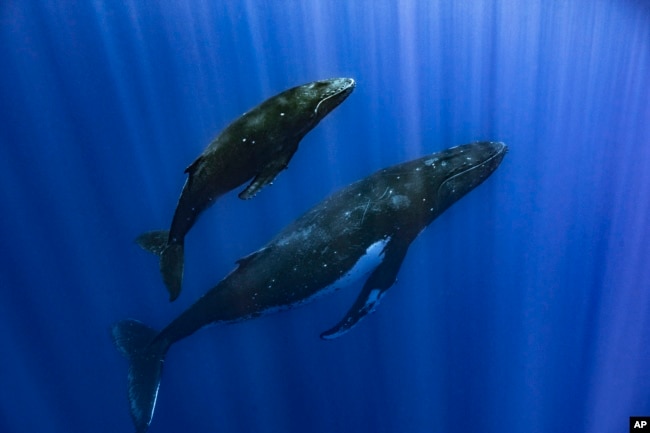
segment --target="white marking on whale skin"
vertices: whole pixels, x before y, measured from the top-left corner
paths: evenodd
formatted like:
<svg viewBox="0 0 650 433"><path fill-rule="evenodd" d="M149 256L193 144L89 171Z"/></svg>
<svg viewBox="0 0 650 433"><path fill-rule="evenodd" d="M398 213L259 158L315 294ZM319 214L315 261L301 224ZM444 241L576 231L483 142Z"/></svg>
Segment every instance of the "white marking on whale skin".
<svg viewBox="0 0 650 433"><path fill-rule="evenodd" d="M407 196L403 195L396 195L391 197L391 199L390 203L392 208L395 209L399 209L404 208L410 206L411 202L409 198Z"/></svg>
<svg viewBox="0 0 650 433"><path fill-rule="evenodd" d="M286 310L297 306L306 304L323 296L333 292L341 288L351 285L362 277L375 270L383 261L385 254L385 248L391 238L386 237L370 245L362 256L357 261L352 268L337 280L308 297L291 304L272 307L262 310L255 314L244 316L232 322L244 321L252 318L270 314ZM328 266L325 262L322 266Z"/></svg>
<svg viewBox="0 0 650 433"><path fill-rule="evenodd" d="M392 194L392 190L390 190L390 187L386 187L385 191L383 193L377 200L378 201L382 200L386 195L387 194ZM399 179L399 176L396 178Z"/></svg>
<svg viewBox="0 0 650 433"><path fill-rule="evenodd" d="M159 391L160 384L160 380L156 386L156 387L154 395L154 398L151 411L149 416L151 420L153 417L154 411L155 409Z"/></svg>
<svg viewBox="0 0 650 433"><path fill-rule="evenodd" d="M138 420L144 418L143 412L139 406L138 401L138 397L133 390L134 389L129 389L129 399L132 412ZM151 405L151 409L148 415L148 419L151 420L153 416L156 406L159 390L160 384L159 380L154 391L153 400L153 404ZM133 381L133 374L130 370L128 378L129 383Z"/></svg>
<svg viewBox="0 0 650 433"><path fill-rule="evenodd" d="M385 253L385 248L391 238L389 236L370 245L366 250L365 254L361 256L350 270L338 280L331 285L336 288L346 286L358 279L362 276L367 274L379 266L383 260Z"/></svg>
<svg viewBox="0 0 650 433"><path fill-rule="evenodd" d="M257 111L253 113L249 113L247 117L245 126L248 130L264 128L267 124L267 117L269 117L268 113L264 112Z"/></svg>
<svg viewBox="0 0 650 433"><path fill-rule="evenodd" d="M386 237L370 245L349 271L348 271L337 280L317 292L310 297L296 303L301 305L311 301L319 297L333 292L341 288L349 286L376 269L383 261L385 254L385 248L391 238ZM322 266L328 266L325 262Z"/></svg>
<svg viewBox="0 0 650 433"><path fill-rule="evenodd" d="M310 225L310 226L298 231L293 232L292 234L279 240L277 244L279 246L285 246L291 243L295 242L299 242L307 239L311 236L313 231L314 225Z"/></svg>
<svg viewBox="0 0 650 433"><path fill-rule="evenodd" d="M362 225L364 221L366 213L370 205L371 201L369 199L365 206L364 211L362 216L361 221L359 225Z"/></svg>
<svg viewBox="0 0 650 433"><path fill-rule="evenodd" d="M311 296L293 305L301 305L312 301L320 297L336 291L342 288L350 286L376 269L383 261L385 254L385 248L391 238L387 237L375 242L368 247L365 252L356 262L351 269L331 284L318 291ZM327 267L327 264L322 265Z"/></svg>

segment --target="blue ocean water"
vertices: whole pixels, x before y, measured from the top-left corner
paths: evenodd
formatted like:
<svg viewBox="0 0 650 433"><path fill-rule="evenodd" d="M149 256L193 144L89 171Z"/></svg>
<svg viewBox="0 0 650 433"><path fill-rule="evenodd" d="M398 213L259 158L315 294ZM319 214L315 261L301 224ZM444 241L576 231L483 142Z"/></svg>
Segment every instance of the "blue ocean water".
<svg viewBox="0 0 650 433"><path fill-rule="evenodd" d="M235 260L259 248L282 228L328 194L379 169L458 144L479 140L503 140L511 148L500 168L487 181L441 216L412 244L396 283L373 314L337 341L322 341L317 336L341 319L357 295L355 287L289 312L234 325L210 327L175 345L167 355L157 408L149 432L511 432L624 432L630 416L650 414L650 2L629 0L519 1L508 0L444 1L409 0L114 2L6 1L0 5L0 189L1 193L0 338L0 430L4 432L133 432L126 395L127 364L110 342L109 326L130 316L160 329L233 269ZM168 227L185 177L183 171L227 123L267 98L293 85L336 76L350 76L358 82L355 92L303 140L287 171L252 201L240 201L233 192L209 209L188 236L184 290L179 300L170 305L154 258L135 246L134 238L144 231Z"/></svg>

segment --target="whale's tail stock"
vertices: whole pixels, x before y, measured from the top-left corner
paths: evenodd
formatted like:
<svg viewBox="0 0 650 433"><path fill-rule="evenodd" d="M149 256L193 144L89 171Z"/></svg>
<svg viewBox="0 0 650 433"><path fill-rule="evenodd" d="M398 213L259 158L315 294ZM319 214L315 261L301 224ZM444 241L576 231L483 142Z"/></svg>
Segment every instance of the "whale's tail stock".
<svg viewBox="0 0 650 433"><path fill-rule="evenodd" d="M138 321L129 319L118 322L111 328L112 338L117 348L127 359L129 363L128 382L128 395L131 416L136 427L136 433L144 433L148 428L152 418L156 403L162 372L162 367L169 344L163 341L156 340L157 332Z"/></svg>
<svg viewBox="0 0 650 433"><path fill-rule="evenodd" d="M141 248L158 256L160 260L160 270L166 287L170 295L170 301L174 301L179 295L181 291L184 265L184 246L183 239L174 243L169 242L169 231L165 230L158 230L144 233L137 238L136 242Z"/></svg>

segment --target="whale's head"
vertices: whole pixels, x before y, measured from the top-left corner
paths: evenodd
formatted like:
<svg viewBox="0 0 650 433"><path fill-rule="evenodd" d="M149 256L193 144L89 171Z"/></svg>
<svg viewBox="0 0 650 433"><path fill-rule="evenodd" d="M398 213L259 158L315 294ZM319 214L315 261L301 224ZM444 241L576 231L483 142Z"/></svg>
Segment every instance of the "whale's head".
<svg viewBox="0 0 650 433"><path fill-rule="evenodd" d="M324 80L316 81L292 88L277 96L281 106L287 104L290 108L285 107L281 108L286 112L287 117L286 122L294 122L296 127L312 128L321 120L338 106L351 94L355 87L355 81L351 78L335 78Z"/></svg>
<svg viewBox="0 0 650 433"><path fill-rule="evenodd" d="M342 215L353 217L355 212L362 214L361 221L370 224L387 224L392 227L411 228L413 233L419 232L454 203L489 177L500 164L507 150L506 144L498 142L477 142L451 148L381 170L370 176L351 185L345 192L351 199L355 209L340 209Z"/></svg>
<svg viewBox="0 0 650 433"><path fill-rule="evenodd" d="M402 186L404 196L410 197L410 202L420 204L409 210L412 212L423 212L427 224L458 200L485 180L494 172L501 162L507 150L507 146L500 142L477 142L450 148L395 167L394 174Z"/></svg>
<svg viewBox="0 0 650 433"><path fill-rule="evenodd" d="M267 100L253 110L245 114L245 126L259 129L263 127L266 137L273 137L277 140L283 137L289 137L293 140L299 140L312 129L328 114L343 102L352 92L355 86L355 81L350 78L334 78L332 79L316 81L291 88Z"/></svg>
<svg viewBox="0 0 650 433"><path fill-rule="evenodd" d="M498 168L507 151L507 146L501 142L477 142L453 147L432 155L428 158L423 158L423 164L433 170L431 187L438 208L441 212L484 181Z"/></svg>
<svg viewBox="0 0 650 433"><path fill-rule="evenodd" d="M351 94L355 87L355 81L351 78L335 78L321 81L316 81L303 86L304 97L312 103L314 115L318 118L321 119L339 105Z"/></svg>

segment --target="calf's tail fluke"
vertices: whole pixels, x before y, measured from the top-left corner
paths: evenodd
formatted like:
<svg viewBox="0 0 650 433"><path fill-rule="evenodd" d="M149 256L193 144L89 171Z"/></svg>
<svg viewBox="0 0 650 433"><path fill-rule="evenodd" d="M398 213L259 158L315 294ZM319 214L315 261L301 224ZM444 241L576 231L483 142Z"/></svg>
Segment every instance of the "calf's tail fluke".
<svg viewBox="0 0 650 433"><path fill-rule="evenodd" d="M111 329L113 341L118 349L127 359L129 363L128 382L128 395L131 416L136 428L136 433L144 433L148 428L152 418L156 403L161 377L164 358L169 345L163 341L154 340L158 332L135 320L125 320L117 323Z"/></svg>
<svg viewBox="0 0 650 433"><path fill-rule="evenodd" d="M174 301L179 295L181 290L184 266L184 246L183 242L169 243L169 231L165 230L159 230L145 233L136 238L136 243L146 250L160 257L160 270L166 287L170 296L170 301Z"/></svg>
<svg viewBox="0 0 650 433"><path fill-rule="evenodd" d="M184 266L184 244L169 244L163 251L160 257L160 270L165 284L169 293L170 301L174 301L179 296L181 289Z"/></svg>

